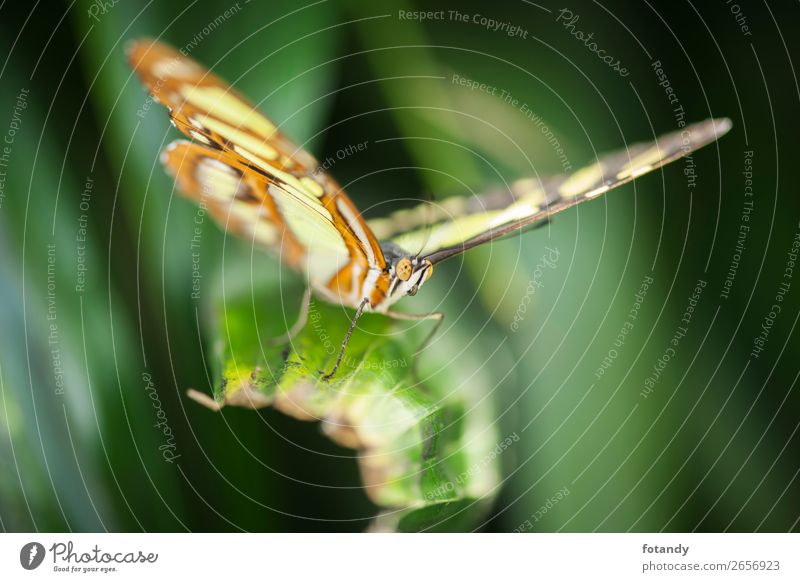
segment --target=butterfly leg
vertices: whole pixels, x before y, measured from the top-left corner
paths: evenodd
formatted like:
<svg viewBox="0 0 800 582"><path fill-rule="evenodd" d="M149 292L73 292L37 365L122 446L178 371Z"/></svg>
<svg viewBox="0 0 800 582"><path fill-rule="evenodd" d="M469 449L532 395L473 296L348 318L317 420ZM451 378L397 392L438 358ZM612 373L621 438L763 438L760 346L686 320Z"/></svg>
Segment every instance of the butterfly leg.
<svg viewBox="0 0 800 582"><path fill-rule="evenodd" d="M415 378L417 375L417 358L426 348L435 336L442 324L444 319L444 312L433 312L425 314L409 314L400 312L386 311L385 314L394 319L404 321L424 321L435 320L435 325L417 350L412 356L414 362L412 368Z"/></svg>
<svg viewBox="0 0 800 582"><path fill-rule="evenodd" d="M312 293L311 292L311 287L307 287L303 295L301 305L300 312L296 321L288 331L281 336L267 340L267 344L272 346L281 345L291 342L297 334L301 332L307 323Z"/></svg>
<svg viewBox="0 0 800 582"><path fill-rule="evenodd" d="M349 342L351 336L369 300L368 298L364 298L359 305L356 311L356 313L343 339L339 353L335 364L333 368L329 373L322 376L322 381L328 381L335 375L340 365L346 348Z"/></svg>

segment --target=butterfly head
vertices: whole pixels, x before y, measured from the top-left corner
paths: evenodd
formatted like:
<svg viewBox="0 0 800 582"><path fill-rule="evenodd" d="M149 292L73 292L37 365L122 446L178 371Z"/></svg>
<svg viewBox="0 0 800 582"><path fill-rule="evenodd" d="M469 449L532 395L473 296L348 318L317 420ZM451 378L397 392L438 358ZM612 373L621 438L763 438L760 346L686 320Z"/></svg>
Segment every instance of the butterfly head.
<svg viewBox="0 0 800 582"><path fill-rule="evenodd" d="M432 273L433 269L431 262L426 259L413 256L400 256L392 260L390 268L390 272L392 279L390 286L390 295L394 298L398 298L408 295L415 295L424 282L429 278Z"/></svg>

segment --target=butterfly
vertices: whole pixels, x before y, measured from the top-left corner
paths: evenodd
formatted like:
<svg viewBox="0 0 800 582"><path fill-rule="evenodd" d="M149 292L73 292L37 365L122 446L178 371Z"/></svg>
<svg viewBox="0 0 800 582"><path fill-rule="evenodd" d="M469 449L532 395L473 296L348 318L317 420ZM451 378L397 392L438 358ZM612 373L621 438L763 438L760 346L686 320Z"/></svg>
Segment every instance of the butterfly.
<svg viewBox="0 0 800 582"><path fill-rule="evenodd" d="M724 135L732 127L729 118L709 119L665 135L652 142L637 144L598 158L596 162L573 173L545 179L523 178L502 189L469 198L457 197L396 212L384 218L367 221L332 176L325 172L311 154L294 144L269 119L219 77L166 44L148 39L132 42L127 52L129 62L153 99L168 108L172 124L192 140L177 140L164 149L160 159L184 195L206 205L210 215L230 232L277 253L283 264L305 275L308 285L300 318L284 338L289 339L304 326L312 293L325 301L356 309L332 370L322 378L329 379L337 372L352 332L363 312L373 312L404 320L435 320L429 340L443 320L442 312L416 315L393 311L391 307L403 297L415 295L432 274L436 263L510 234L543 224L554 214L591 199L684 156Z"/></svg>

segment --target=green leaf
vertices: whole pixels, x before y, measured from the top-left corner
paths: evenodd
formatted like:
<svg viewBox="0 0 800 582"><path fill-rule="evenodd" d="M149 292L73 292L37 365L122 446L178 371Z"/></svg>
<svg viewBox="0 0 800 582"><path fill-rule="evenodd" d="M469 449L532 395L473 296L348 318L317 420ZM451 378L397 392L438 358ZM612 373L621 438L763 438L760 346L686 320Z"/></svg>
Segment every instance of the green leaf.
<svg viewBox="0 0 800 582"><path fill-rule="evenodd" d="M270 406L301 421L319 421L324 434L342 446L356 449L365 492L384 512L374 523L375 530L462 530L474 527L485 512L499 480L498 461L492 450L496 442L491 419L467 395L432 381L422 385L415 380L412 356L427 328L408 334L408 326L379 314L364 314L352 336L338 374L328 382L321 379L332 367L354 311L312 300L307 326L288 344L272 346L269 340L284 333L299 311L300 289L291 288L285 305L274 279L257 282L228 276L225 291L212 308L216 360L214 399L192 390L190 396L213 409L228 405L256 408Z"/></svg>

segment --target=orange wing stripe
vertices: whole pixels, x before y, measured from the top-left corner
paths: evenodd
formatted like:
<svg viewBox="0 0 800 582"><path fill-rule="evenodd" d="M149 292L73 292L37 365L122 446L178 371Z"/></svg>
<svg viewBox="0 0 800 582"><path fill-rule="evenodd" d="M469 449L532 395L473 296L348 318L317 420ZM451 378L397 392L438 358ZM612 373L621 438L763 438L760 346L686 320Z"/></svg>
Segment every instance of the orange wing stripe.
<svg viewBox="0 0 800 582"><path fill-rule="evenodd" d="M275 202L267 189L268 182L259 174L249 172L237 159L223 151L215 150L185 141L173 142L163 153L162 160L165 166L175 179L180 190L186 197L206 206L216 221L245 240L252 240L254 235L253 227L260 221L265 221L279 234L281 259L289 266L295 269L301 268L305 250L285 222ZM198 181L198 173L203 162L211 159L223 164L238 173L240 182L235 195L226 202L214 196ZM232 212L234 204L243 204L250 208L249 213Z"/></svg>

